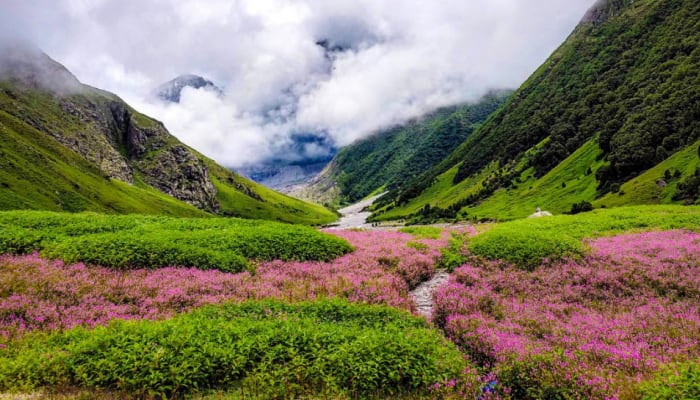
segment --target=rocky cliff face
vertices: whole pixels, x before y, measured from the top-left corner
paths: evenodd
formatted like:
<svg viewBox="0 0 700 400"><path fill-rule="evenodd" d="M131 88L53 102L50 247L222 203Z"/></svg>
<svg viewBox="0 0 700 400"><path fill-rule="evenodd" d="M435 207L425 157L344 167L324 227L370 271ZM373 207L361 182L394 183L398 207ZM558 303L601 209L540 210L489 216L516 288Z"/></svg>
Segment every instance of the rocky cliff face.
<svg viewBox="0 0 700 400"><path fill-rule="evenodd" d="M198 154L181 143L166 130L163 124L138 113L115 95L82 84L66 69L38 50L16 46L0 54L0 89L12 99L12 104L3 104L3 111L8 112L36 129L49 135L60 143L76 152L88 161L99 167L106 177L120 180L132 184L139 180L163 192L203 210L217 212L219 207L216 197L216 190L210 178L208 169Z"/></svg>
<svg viewBox="0 0 700 400"><path fill-rule="evenodd" d="M217 212L216 190L210 179L208 169L202 160L190 149L172 137L160 122L150 120L143 116L137 119L137 114L122 102L114 101L107 104L111 117L104 121L103 128L117 148L123 149L125 157L132 167L146 183L169 195L205 210Z"/></svg>

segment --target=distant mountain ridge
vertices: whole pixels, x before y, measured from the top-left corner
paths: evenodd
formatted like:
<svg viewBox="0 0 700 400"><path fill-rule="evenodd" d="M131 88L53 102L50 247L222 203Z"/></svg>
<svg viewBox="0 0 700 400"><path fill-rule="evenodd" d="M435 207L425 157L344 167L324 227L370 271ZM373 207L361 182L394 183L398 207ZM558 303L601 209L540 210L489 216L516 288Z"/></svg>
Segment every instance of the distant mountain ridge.
<svg viewBox="0 0 700 400"><path fill-rule="evenodd" d="M575 209L574 205L585 201L599 207L616 205L699 201L688 188L695 182L700 134L700 21L700 3L693 0L603 0L595 4L570 36L497 112L438 165L402 187L392 191L377 204L373 219L416 218L520 218L541 206L560 214ZM682 187L684 195L676 194Z"/></svg>
<svg viewBox="0 0 700 400"><path fill-rule="evenodd" d="M13 45L0 54L0 141L0 209L45 209L49 210L162 213L180 215L194 215L205 212L253 218L276 219L292 222L323 223L336 219L332 213L318 206L307 204L271 191L232 173L183 144L169 133L161 123L137 112L113 94L81 84L69 71L39 50L25 45Z"/></svg>

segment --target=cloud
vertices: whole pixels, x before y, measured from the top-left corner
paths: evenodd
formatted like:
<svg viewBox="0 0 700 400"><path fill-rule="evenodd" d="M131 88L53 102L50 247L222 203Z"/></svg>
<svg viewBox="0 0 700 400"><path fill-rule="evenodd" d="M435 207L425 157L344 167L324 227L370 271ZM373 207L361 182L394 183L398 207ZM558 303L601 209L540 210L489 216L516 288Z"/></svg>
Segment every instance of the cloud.
<svg viewBox="0 0 700 400"><path fill-rule="evenodd" d="M4 0L0 8L0 36L21 32L88 84L116 92L136 108L163 121L175 136L227 166L238 167L272 158L295 159L320 155L335 145L344 145L377 131L442 106L476 100L490 89L518 87L566 37L594 0L495 0L489 1L449 0L430 2L419 0L210 0L206 2L188 0ZM183 73L196 73L216 82L227 94L220 98L204 90L186 90L180 104L163 104L149 97L153 88ZM327 138L298 145L295 139L308 133Z"/></svg>

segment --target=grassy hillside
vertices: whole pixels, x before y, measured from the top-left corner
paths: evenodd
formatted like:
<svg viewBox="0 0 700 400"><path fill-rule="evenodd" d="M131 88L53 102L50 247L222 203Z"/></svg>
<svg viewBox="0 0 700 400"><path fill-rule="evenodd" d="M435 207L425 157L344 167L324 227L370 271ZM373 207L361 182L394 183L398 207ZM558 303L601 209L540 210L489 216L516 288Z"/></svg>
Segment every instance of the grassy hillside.
<svg viewBox="0 0 700 400"><path fill-rule="evenodd" d="M680 199L674 199L674 195L678 193L678 185L683 183L687 178L693 176L700 167L700 159L698 155L700 150L700 140L693 145L677 153L635 178L621 185L618 193L610 193L594 202L597 205L611 207L626 204L647 204L668 203L674 201L680 201L688 203L693 202ZM698 204L697 189L696 187L695 203Z"/></svg>
<svg viewBox="0 0 700 400"><path fill-rule="evenodd" d="M688 190L684 196L674 195L678 182L693 181L686 185L696 187L697 144L700 134L700 4L691 0L631 1L600 1L586 16L568 39L509 99L505 105L440 164L403 189L391 192L378 206L377 219L405 217L420 211L429 217L517 218L532 212L538 206L558 212L568 211L575 202L586 201L599 206L696 201L696 189ZM660 193L653 185L667 169L673 174ZM424 210L426 206L443 210Z"/></svg>
<svg viewBox="0 0 700 400"><path fill-rule="evenodd" d="M113 94L82 85L64 68L42 53L26 55L23 49L17 61L6 55L0 57L2 65L11 64L19 78L6 72L0 78L0 210L30 209L51 211L157 214L179 216L200 216L215 214L307 224L323 224L336 220L336 215L329 210L279 194L234 174L186 146L169 133L161 123L135 111ZM61 73L61 79L70 79L70 91L55 92L22 75L37 76L47 65Z"/></svg>
<svg viewBox="0 0 700 400"><path fill-rule="evenodd" d="M312 192L328 191L330 187L336 187L339 192L339 200L342 204L355 202L364 198L379 188L388 189L396 189L415 179L441 161L461 143L493 112L504 103L510 92L502 91L489 94L476 103L441 109L427 116L379 133L341 149L321 178L311 188ZM319 197L307 194L310 198ZM328 185L331 181L336 185Z"/></svg>
<svg viewBox="0 0 700 400"><path fill-rule="evenodd" d="M0 110L0 154L0 210L27 209L76 212L88 210L96 212L158 214L184 216L205 216L205 212L160 192L153 188L140 182L131 185L116 179L107 178L97 167L44 133Z"/></svg>

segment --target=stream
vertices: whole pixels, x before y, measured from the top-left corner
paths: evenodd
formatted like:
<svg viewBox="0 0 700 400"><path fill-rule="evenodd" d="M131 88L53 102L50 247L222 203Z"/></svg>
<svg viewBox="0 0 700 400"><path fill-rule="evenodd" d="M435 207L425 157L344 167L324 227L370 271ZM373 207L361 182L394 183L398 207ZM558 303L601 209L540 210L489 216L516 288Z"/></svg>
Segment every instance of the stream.
<svg viewBox="0 0 700 400"><path fill-rule="evenodd" d="M430 320L434 305L433 294L438 287L446 283L449 278L449 273L443 270L438 270L431 279L421 284L409 293L416 305L419 313ZM383 195L383 193L338 210L343 215L337 224L330 229L383 229L371 226L366 220L372 213L364 210L375 202L374 201Z"/></svg>
<svg viewBox="0 0 700 400"><path fill-rule="evenodd" d="M367 218L371 215L371 212L363 210L371 205L380 197L385 193L381 193L381 194L371 197L349 206L339 210L338 211L343 215L337 224L336 224L330 229L358 229L362 228L367 229L371 229L372 225L367 222Z"/></svg>

